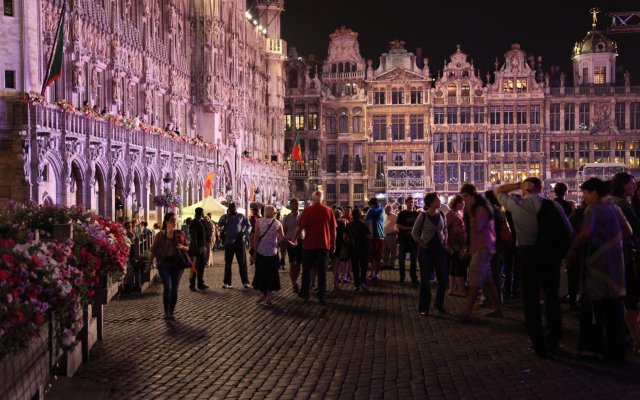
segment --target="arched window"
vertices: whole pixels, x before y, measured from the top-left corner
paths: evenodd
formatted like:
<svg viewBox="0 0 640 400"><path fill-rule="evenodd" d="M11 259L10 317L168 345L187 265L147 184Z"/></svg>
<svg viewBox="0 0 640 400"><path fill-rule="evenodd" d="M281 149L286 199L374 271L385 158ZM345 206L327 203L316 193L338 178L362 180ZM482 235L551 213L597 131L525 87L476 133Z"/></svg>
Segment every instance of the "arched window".
<svg viewBox="0 0 640 400"><path fill-rule="evenodd" d="M357 65L356 63L352 63L352 72L356 72L357 70Z"/></svg>
<svg viewBox="0 0 640 400"><path fill-rule="evenodd" d="M325 114L326 116L326 133L329 134L334 134L337 132L336 125L336 120L335 111L332 109L327 109Z"/></svg>
<svg viewBox="0 0 640 400"><path fill-rule="evenodd" d="M464 97L469 97L470 95L470 88L469 84L465 83L461 86L461 96Z"/></svg>
<svg viewBox="0 0 640 400"><path fill-rule="evenodd" d="M339 63L338 66L338 73L342 73L344 69L343 63Z"/></svg>
<svg viewBox="0 0 640 400"><path fill-rule="evenodd" d="M348 133L348 109L346 108L340 108L338 112L339 114L338 133Z"/></svg>
<svg viewBox="0 0 640 400"><path fill-rule="evenodd" d="M447 88L447 93L448 97L454 97L454 99L457 95L457 88L455 84L454 83L450 83Z"/></svg>
<svg viewBox="0 0 640 400"><path fill-rule="evenodd" d="M351 72L351 63L346 63L345 66L345 72Z"/></svg>
<svg viewBox="0 0 640 400"><path fill-rule="evenodd" d="M297 70L293 69L291 70L290 70L288 74L287 83L289 88L297 88L298 86L298 75Z"/></svg>
<svg viewBox="0 0 640 400"><path fill-rule="evenodd" d="M362 133L363 131L363 123L362 125L363 117L363 113L362 108L358 107L352 109L352 132L355 133Z"/></svg>
<svg viewBox="0 0 640 400"><path fill-rule="evenodd" d="M331 67L331 73L335 73L337 72L337 68L336 64L332 64Z"/></svg>

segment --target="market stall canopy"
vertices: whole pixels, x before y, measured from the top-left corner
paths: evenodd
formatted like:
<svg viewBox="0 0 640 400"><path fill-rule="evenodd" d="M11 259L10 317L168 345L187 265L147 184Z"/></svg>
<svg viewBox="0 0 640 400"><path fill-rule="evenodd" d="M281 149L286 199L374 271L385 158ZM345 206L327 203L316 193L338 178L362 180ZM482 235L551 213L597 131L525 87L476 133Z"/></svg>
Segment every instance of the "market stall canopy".
<svg viewBox="0 0 640 400"><path fill-rule="evenodd" d="M291 210L286 207L282 207L279 211L281 215L281 217L283 217L292 212L291 211Z"/></svg>
<svg viewBox="0 0 640 400"><path fill-rule="evenodd" d="M182 209L182 215L181 215L183 222L186 218L195 216L195 209L199 207L203 208L204 214L211 213L212 219L213 221L217 222L221 216L226 213L227 208L223 205L217 200L210 196L197 203L196 203Z"/></svg>

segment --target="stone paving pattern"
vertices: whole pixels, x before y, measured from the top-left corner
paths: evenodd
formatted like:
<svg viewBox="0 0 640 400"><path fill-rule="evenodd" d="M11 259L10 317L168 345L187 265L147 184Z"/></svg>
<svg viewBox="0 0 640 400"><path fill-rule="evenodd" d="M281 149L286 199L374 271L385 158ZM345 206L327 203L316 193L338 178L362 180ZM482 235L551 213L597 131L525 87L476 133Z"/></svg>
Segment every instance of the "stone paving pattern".
<svg viewBox="0 0 640 400"><path fill-rule="evenodd" d="M316 300L302 301L293 293L287 273L280 273L283 290L276 294L273 307L255 304L256 293L252 290L242 289L235 264L232 289L222 289L222 252L214 255L215 266L206 270L205 278L211 289L196 293L190 291L184 274L174 323L163 320L160 284L153 285L145 294L120 298L105 307L106 338L93 348L90 359L68 383L92 381L107 391L108 398L117 399L369 399L389 398L470 399L640 399L640 358L630 355L628 363L617 365L576 358L574 354L577 338L577 317L565 314L564 322L566 337L560 353L551 359L540 359L531 352L524 328L519 300L507 300L505 319L485 319L477 310L472 323L462 324L450 316L420 316L417 310L417 289L397 282L397 271L384 271L382 280L367 294L357 293L343 283L342 290L329 292L327 306L320 306ZM445 305L450 312L460 312L463 299L447 297Z"/></svg>

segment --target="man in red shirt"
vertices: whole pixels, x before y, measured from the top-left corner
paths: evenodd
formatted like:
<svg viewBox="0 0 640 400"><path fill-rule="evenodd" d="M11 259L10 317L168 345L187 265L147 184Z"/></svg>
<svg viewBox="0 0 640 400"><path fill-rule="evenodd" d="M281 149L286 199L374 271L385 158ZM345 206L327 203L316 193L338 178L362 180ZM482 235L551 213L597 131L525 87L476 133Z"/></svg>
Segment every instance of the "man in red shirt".
<svg viewBox="0 0 640 400"><path fill-rule="evenodd" d="M323 196L322 192L316 191L312 197L312 205L304 209L299 221L298 226L292 238L291 245L296 246L298 237L304 228L305 232L305 239L303 245L303 269L302 284L298 297L308 299L311 280L310 275L312 269L316 269L318 278L318 296L320 304L325 304L326 300L326 277L329 254L335 252L336 230L337 224L332 209L322 204L322 200Z"/></svg>

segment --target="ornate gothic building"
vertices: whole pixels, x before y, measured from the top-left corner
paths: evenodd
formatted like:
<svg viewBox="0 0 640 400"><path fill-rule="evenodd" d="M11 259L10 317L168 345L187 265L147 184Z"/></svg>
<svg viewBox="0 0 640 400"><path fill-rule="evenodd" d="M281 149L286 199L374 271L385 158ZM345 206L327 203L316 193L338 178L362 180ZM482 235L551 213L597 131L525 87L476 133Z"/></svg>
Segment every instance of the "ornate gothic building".
<svg viewBox="0 0 640 400"><path fill-rule="evenodd" d="M346 28L340 28L330 35L329 55L323 66L318 90L306 93L305 102L321 104L320 127L308 132L310 143L319 140L318 150L304 150L305 164L295 166L290 173L314 178L295 182L291 189L293 194L303 197L311 188L324 187L328 203L363 205L372 196L385 197L391 201L434 190L446 197L457 193L462 183L473 182L483 191L499 184L518 181L528 176L538 176L544 179L549 190L558 181L566 182L573 194L577 194L580 182L587 175L606 175L624 169L640 176L640 87L631 85L628 71L616 79L617 47L594 25L591 30L573 49L573 79L570 84L562 73L559 87L551 87L549 76L542 73L542 58L529 55L514 43L501 61L496 60L494 72L482 77L459 45L442 70L432 71L418 48L415 55L405 49L402 41L391 41L389 52L382 55L374 68L372 61L365 62L360 53L356 33ZM285 120L309 114L302 108L294 110L286 108ZM299 70L303 60L289 60L286 64L287 70ZM290 91L292 81L288 78L286 103L294 101ZM296 133L287 130L287 138L292 141Z"/></svg>
<svg viewBox="0 0 640 400"><path fill-rule="evenodd" d="M118 196L124 204L126 215L158 219L152 198L167 189L183 195L185 205L197 202L209 191L216 197L231 197L246 207L250 201L285 203L289 194L284 156L284 87L283 66L286 44L280 37L280 16L285 0L255 0L248 10L246 0L47 0L5 1L0 26L0 50L4 79L0 84L0 166L7 176L0 185L0 203L11 199L70 205L78 204L113 217ZM62 74L40 99L40 91L62 11L64 15L64 57ZM213 177L210 189L206 183L206 176Z"/></svg>

